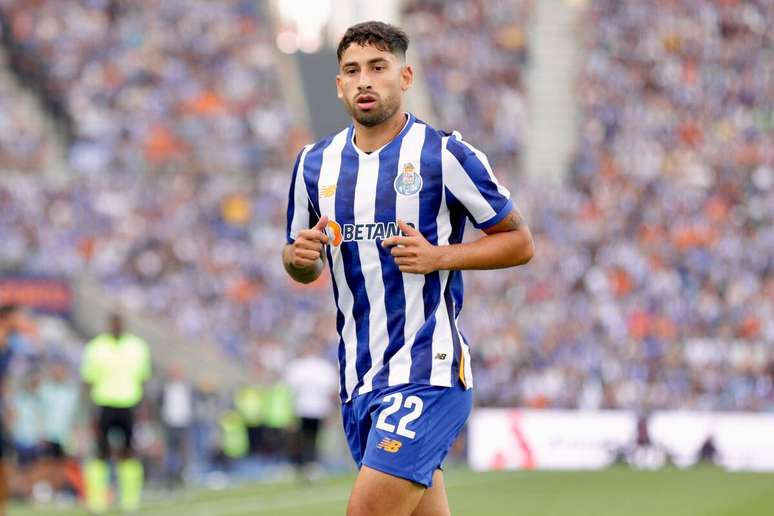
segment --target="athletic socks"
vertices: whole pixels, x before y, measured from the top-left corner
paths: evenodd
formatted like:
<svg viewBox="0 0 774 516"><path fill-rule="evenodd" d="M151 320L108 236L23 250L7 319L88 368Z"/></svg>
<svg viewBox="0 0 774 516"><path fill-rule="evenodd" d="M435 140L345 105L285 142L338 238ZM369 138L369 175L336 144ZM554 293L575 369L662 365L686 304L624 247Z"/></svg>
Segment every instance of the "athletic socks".
<svg viewBox="0 0 774 516"><path fill-rule="evenodd" d="M144 477L143 468L140 461L132 458L119 462L117 467L118 485L119 489L120 505L123 510L129 512L135 512L139 510Z"/></svg>
<svg viewBox="0 0 774 516"><path fill-rule="evenodd" d="M85 466L85 489L87 509L94 514L100 514L106 512L108 505L108 492L110 475L108 465L105 461L95 459L87 462Z"/></svg>
<svg viewBox="0 0 774 516"><path fill-rule="evenodd" d="M109 504L110 471L107 462L100 460L90 460L85 465L85 484L86 506L91 514L101 514L107 511ZM119 503L122 510L128 512L135 512L139 510L144 479L143 467L140 461L136 459L126 459L118 463L116 470L117 474L119 497Z"/></svg>

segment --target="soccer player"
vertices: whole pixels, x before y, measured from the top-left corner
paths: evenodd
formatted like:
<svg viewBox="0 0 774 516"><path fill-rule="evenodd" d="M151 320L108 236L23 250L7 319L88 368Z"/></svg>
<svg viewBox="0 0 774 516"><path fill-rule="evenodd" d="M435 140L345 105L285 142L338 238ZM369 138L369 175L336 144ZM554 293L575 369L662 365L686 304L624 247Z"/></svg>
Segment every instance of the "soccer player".
<svg viewBox="0 0 774 516"><path fill-rule="evenodd" d="M147 344L140 338L124 331L123 322L120 316L112 315L110 319L110 331L94 338L85 349L81 366L81 375L84 381L91 385L91 397L98 410L96 430L97 430L98 459L91 460L85 465L86 488L86 504L90 512L97 514L104 513L108 507L108 493L110 481L110 472L107 462L110 457L109 433L121 433L122 442L117 470L120 506L124 511L135 512L139 509L144 475L141 462L133 456L133 439L134 409L141 401L143 394L143 383L149 379L151 371L151 359Z"/></svg>
<svg viewBox="0 0 774 516"><path fill-rule="evenodd" d="M340 387L344 428L353 457L360 469L349 500L348 516L440 516L450 514L441 469L444 457L469 416L472 403L472 383L469 346L456 324L462 305L462 270L506 268L527 263L534 253L531 234L505 188L499 185L484 154L463 140L459 133L442 133L403 110L403 95L412 85L413 69L404 61L409 39L401 29L379 22L368 22L349 27L338 46L337 94L354 121L351 126L312 145L304 147L296 159L290 187L284 265L290 277L305 284L318 279L327 261L332 276L339 337ZM486 234L474 242L461 244L466 218Z"/></svg>

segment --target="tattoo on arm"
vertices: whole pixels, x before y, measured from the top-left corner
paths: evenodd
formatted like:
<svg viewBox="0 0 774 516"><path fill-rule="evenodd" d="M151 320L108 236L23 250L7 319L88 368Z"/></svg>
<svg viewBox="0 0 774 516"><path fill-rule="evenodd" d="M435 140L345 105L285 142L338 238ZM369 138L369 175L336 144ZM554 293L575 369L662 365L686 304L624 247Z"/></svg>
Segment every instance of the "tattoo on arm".
<svg viewBox="0 0 774 516"><path fill-rule="evenodd" d="M507 231L515 231L519 229L523 224L523 220L521 214L514 208L507 216L504 221L504 225Z"/></svg>

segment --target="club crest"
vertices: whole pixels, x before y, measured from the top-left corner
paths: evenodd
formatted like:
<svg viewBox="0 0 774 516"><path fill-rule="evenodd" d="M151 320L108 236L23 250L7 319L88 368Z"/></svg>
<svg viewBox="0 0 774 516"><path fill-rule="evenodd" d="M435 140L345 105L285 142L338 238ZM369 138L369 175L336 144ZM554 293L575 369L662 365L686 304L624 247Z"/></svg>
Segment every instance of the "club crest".
<svg viewBox="0 0 774 516"><path fill-rule="evenodd" d="M411 196L416 194L421 190L423 183L422 177L417 173L414 165L410 162L403 164L402 170L395 179L394 184L394 188L397 193L406 196Z"/></svg>

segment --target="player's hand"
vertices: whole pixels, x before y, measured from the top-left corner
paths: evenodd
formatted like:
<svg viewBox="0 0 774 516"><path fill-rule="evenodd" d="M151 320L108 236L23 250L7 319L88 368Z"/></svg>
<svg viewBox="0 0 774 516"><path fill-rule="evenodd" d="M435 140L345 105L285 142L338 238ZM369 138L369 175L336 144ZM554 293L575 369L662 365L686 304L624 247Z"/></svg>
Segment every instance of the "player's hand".
<svg viewBox="0 0 774 516"><path fill-rule="evenodd" d="M391 254L402 273L427 274L438 270L438 256L439 248L428 242L420 232L403 221L399 219L397 224L405 236L393 236L382 241L382 247L391 248Z"/></svg>
<svg viewBox="0 0 774 516"><path fill-rule="evenodd" d="M322 216L313 228L300 231L295 241L291 247L291 253L290 262L293 267L298 268L308 268L316 264L318 260L323 257L324 247L328 243L329 239L325 232L326 227L329 220L327 216Z"/></svg>

